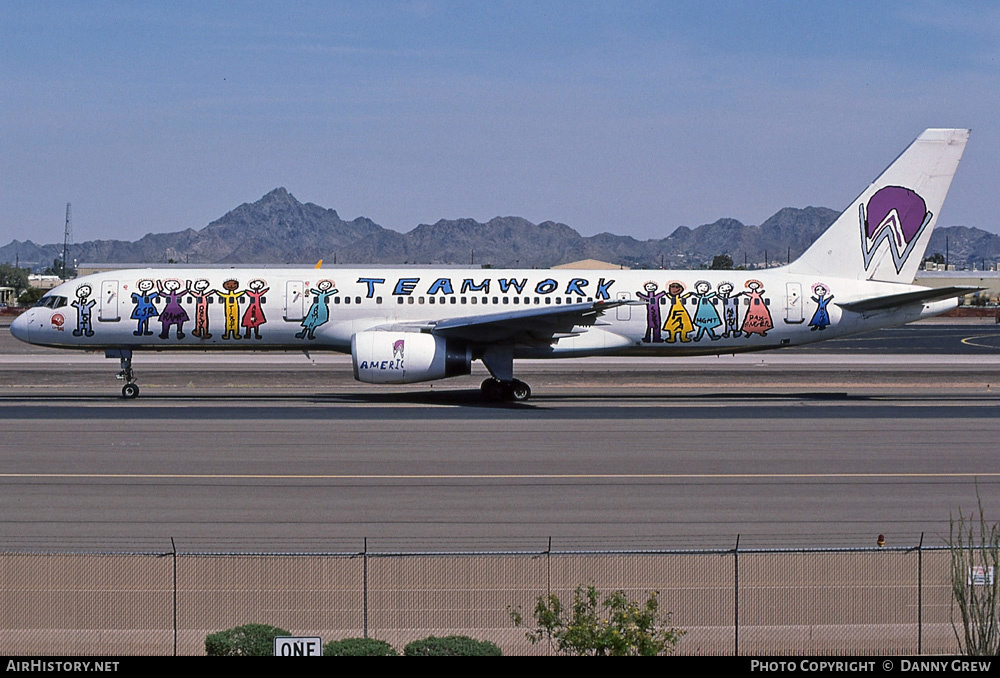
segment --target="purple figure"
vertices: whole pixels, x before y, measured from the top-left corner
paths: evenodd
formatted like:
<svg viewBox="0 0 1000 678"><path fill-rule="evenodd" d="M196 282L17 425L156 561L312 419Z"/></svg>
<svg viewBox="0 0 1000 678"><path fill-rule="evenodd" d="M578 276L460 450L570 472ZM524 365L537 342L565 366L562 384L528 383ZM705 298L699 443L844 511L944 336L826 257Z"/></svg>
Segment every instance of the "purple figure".
<svg viewBox="0 0 1000 678"><path fill-rule="evenodd" d="M189 316L180 304L180 299L182 295L191 291L190 284L185 290L181 291L181 282L176 279L168 279L164 281L157 280L157 285L160 295L167 298L167 304L159 316L163 328L159 335L159 339L168 339L171 325L177 325L176 335L177 339L183 339L185 335L183 331L183 323L189 320Z"/></svg>
<svg viewBox="0 0 1000 678"><path fill-rule="evenodd" d="M642 341L645 343L662 343L661 332L661 314L660 305L666 296L666 292L656 292L658 285L652 281L647 281L644 286L646 294L637 291L637 297L645 301L647 308L647 327L646 332Z"/></svg>

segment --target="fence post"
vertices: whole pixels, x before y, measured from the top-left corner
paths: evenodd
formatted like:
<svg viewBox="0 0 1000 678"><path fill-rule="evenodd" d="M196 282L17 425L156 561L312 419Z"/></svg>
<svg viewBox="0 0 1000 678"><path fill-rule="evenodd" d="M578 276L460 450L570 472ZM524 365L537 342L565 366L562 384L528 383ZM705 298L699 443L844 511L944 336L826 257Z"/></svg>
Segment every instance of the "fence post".
<svg viewBox="0 0 1000 678"><path fill-rule="evenodd" d="M369 619L368 600L368 564L367 537L365 537L363 551L363 637L367 639L369 636L369 628L368 623Z"/></svg>
<svg viewBox="0 0 1000 678"><path fill-rule="evenodd" d="M923 567L922 566L922 546L924 538L924 533L922 532L920 538L917 551L918 551L918 647L917 654L922 655L922 619L923 615L922 594L923 587L922 582Z"/></svg>
<svg viewBox="0 0 1000 678"><path fill-rule="evenodd" d="M551 595L551 562L552 540L551 535L548 539L548 544L546 552L546 580L547 578L546 587L546 596Z"/></svg>
<svg viewBox="0 0 1000 678"><path fill-rule="evenodd" d="M738 533L734 553L734 652L736 657L740 656L739 647L739 544L740 536Z"/></svg>
<svg viewBox="0 0 1000 678"><path fill-rule="evenodd" d="M178 597L177 582L177 554L174 537L171 537L172 561L172 574L173 584L172 588L173 602L173 656L177 657L178 629L178 618L177 601Z"/></svg>

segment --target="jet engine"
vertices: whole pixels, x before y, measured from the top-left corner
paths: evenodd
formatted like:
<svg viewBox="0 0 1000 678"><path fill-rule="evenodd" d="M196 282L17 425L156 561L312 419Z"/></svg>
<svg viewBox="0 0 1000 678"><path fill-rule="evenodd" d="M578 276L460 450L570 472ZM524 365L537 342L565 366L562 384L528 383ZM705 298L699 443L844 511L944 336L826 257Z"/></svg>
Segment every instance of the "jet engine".
<svg viewBox="0 0 1000 678"><path fill-rule="evenodd" d="M407 331L387 331L374 330L356 333L352 338L352 354L355 379L362 382L379 384L420 382L470 374L472 358L470 348L467 344L426 333Z"/></svg>

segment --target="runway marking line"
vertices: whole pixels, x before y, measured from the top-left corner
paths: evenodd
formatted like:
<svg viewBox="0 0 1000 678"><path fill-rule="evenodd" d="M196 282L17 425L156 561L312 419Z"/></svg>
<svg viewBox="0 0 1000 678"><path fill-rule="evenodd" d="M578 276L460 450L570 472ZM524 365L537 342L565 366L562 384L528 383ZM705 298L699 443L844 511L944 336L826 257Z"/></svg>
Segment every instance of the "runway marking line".
<svg viewBox="0 0 1000 678"><path fill-rule="evenodd" d="M111 474L89 473L0 473L0 479L22 479L27 478L50 479L172 479L179 480L204 479L227 480L492 480L534 480L541 479L552 480L569 479L647 480L652 479L684 480L701 479L804 479L873 478L989 478L1000 477L1000 472L955 472L951 473L835 473L685 474L360 474Z"/></svg>
<svg viewBox="0 0 1000 678"><path fill-rule="evenodd" d="M997 334L985 334L983 335L975 335L961 339L961 343L969 346L993 349L997 349L999 347L995 345L977 343L973 340L987 338L997 339Z"/></svg>

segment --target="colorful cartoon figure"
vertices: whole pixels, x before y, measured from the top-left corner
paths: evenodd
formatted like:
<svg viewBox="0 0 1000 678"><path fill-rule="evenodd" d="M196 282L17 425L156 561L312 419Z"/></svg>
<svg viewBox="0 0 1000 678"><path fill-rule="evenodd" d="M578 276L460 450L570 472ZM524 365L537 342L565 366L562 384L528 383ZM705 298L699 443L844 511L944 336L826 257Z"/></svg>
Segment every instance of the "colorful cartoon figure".
<svg viewBox="0 0 1000 678"><path fill-rule="evenodd" d="M731 336L735 338L740 336L741 332L739 328L739 297L745 294L741 292L733 294L734 286L732 282L724 281L718 285L718 298L722 301L723 307L723 316L725 324L725 330L721 336L727 338Z"/></svg>
<svg viewBox="0 0 1000 678"><path fill-rule="evenodd" d="M131 319L137 320L137 329L132 333L136 336L150 336L154 333L148 329L150 318L160 315L153 302L158 297L158 293L153 291L154 283L149 279L141 279L136 285L138 292L131 293L131 299L136 305L131 315Z"/></svg>
<svg viewBox="0 0 1000 678"><path fill-rule="evenodd" d="M665 292L656 292L658 285L654 281L649 281L644 284L645 294L642 292L637 292L637 297L645 302L647 309L647 328L643 340L644 343L662 343L661 332L661 312L660 305L663 299L667 296Z"/></svg>
<svg viewBox="0 0 1000 678"><path fill-rule="evenodd" d="M763 283L757 280L750 280L745 282L745 286L750 290L747 294L749 298L747 312L741 330L747 338L756 333L763 337L767 332L773 328L773 322L768 308L763 296Z"/></svg>
<svg viewBox="0 0 1000 678"><path fill-rule="evenodd" d="M295 334L296 338L313 340L316 328L327 322L329 318L329 297L338 293L333 281L324 279L317 283L317 288L309 290L314 296L314 300L301 324L303 330Z"/></svg>
<svg viewBox="0 0 1000 678"><path fill-rule="evenodd" d="M817 308L812 317L809 323L811 331L823 330L830 325L831 321L828 309L829 302L834 298L833 295L827 296L829 289L821 283L816 283L812 288L814 295L811 299L817 303Z"/></svg>
<svg viewBox="0 0 1000 678"><path fill-rule="evenodd" d="M195 327L192 331L191 334L202 339L210 339L212 336L209 331L209 299L214 295L218 293L214 290L209 290L210 284L207 279L198 279L192 284L188 283L189 293L196 302L195 315Z"/></svg>
<svg viewBox="0 0 1000 678"><path fill-rule="evenodd" d="M162 332L158 335L160 339L168 339L170 326L176 325L176 339L183 339L185 335L183 331L183 324L190 319L180 302L181 296L190 290L190 285L182 292L180 279L168 279L164 281L157 280L157 287L159 291L159 295L167 299L167 304L159 315L162 326Z"/></svg>
<svg viewBox="0 0 1000 678"><path fill-rule="evenodd" d="M401 339L394 342L393 347L393 359L402 359L404 351L404 341L405 340Z"/></svg>
<svg viewBox="0 0 1000 678"><path fill-rule="evenodd" d="M668 317L662 329L667 332L666 342L675 343L678 338L685 343L690 341L689 335L693 330L693 325L689 314L684 305L684 299L692 294L684 294L684 287L679 281L670 282L666 294L671 300L671 306L668 312Z"/></svg>
<svg viewBox="0 0 1000 678"><path fill-rule="evenodd" d="M89 284L83 283L76 290L77 301L74 301L71 305L77 308L77 328L73 330L72 334L77 337L84 336L90 337L94 335L92 323L92 308L96 304L96 300L86 301L92 292L92 288Z"/></svg>
<svg viewBox="0 0 1000 678"><path fill-rule="evenodd" d="M266 323L266 318L263 311L262 305L263 301L262 296L270 290L264 287L266 283L260 279L253 279L248 284L249 289L245 291L251 301L242 318L241 325L246 329L245 338L250 339L252 330L257 340L262 339L259 330L260 325Z"/></svg>
<svg viewBox="0 0 1000 678"><path fill-rule="evenodd" d="M225 331L222 337L224 339L240 339L239 328L239 312L238 301L246 292L235 292L239 287L238 281L234 279L229 279L224 282L222 286L225 292L216 292L221 302L225 304Z"/></svg>
<svg viewBox="0 0 1000 678"><path fill-rule="evenodd" d="M722 338L714 333L715 328L721 326L722 322L712 300L718 295L711 291L711 284L703 280L696 282L694 286L694 296L698 304L693 321L698 330L694 341L699 341L707 331L712 341Z"/></svg>

